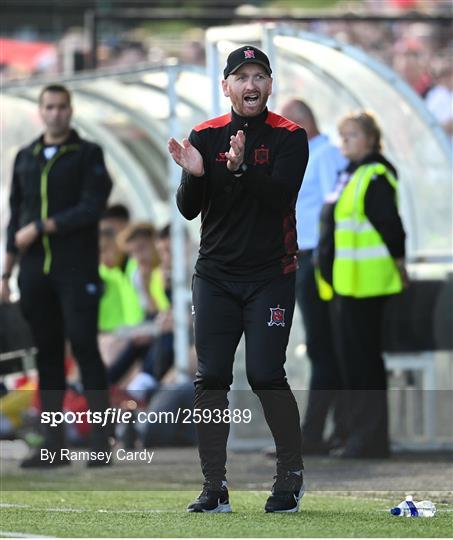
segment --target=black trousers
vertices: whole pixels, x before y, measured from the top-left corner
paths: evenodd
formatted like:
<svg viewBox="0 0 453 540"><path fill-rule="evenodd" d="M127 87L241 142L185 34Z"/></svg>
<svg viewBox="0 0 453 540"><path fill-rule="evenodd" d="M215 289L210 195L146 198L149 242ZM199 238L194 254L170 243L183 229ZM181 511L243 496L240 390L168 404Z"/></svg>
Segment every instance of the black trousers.
<svg viewBox="0 0 453 540"><path fill-rule="evenodd" d="M303 469L301 450L300 421L297 404L286 379L284 367L286 352L295 304L295 277L293 273L269 281L254 283L214 281L194 276L193 287L195 345L198 358L198 369L195 382L195 408L223 410L229 408L227 394L230 388L235 351L244 332L246 343L246 371L249 384L260 400L267 421L275 441L277 454L277 471ZM197 423L200 460L203 474L208 482L226 479L226 448L229 429L229 423Z"/></svg>
<svg viewBox="0 0 453 540"><path fill-rule="evenodd" d="M66 385L64 364L65 352L65 339L69 340L74 355L79 366L84 389L91 411L104 411L109 405L106 371L99 352L97 340L98 306L100 293L98 278L70 278L66 276L44 275L40 264L21 264L19 277L20 301L22 311L31 328L37 351L37 367L42 411L61 411ZM60 447L63 443L63 429L59 428L48 428L46 435L46 444L51 447ZM93 424L92 437L93 447L103 448L106 444L108 431Z"/></svg>
<svg viewBox="0 0 453 540"><path fill-rule="evenodd" d="M340 296L336 296L333 301L334 317L334 332L343 381L346 388L348 425L349 431L346 449L364 456L375 457L385 457L389 450L388 427L387 382L384 360L382 355L381 332L384 305L387 298L381 297L358 299Z"/></svg>
<svg viewBox="0 0 453 540"><path fill-rule="evenodd" d="M328 411L333 408L334 426L333 437L342 439L346 437L347 429L344 414L344 402L342 394L342 381L335 350L333 333L331 321L330 302L326 302L320 299L315 280L314 266L312 260L314 250L308 250L298 255L299 268L296 275L296 294L297 302L301 310L305 332L307 352L311 365L311 373L307 406L302 426L302 437L303 443L319 444L322 440Z"/></svg>

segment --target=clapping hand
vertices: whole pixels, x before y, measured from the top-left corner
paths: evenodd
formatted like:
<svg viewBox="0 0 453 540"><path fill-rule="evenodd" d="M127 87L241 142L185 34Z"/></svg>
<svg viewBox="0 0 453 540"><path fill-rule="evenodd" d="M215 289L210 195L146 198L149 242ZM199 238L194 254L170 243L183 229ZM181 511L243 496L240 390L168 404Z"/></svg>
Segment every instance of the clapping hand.
<svg viewBox="0 0 453 540"><path fill-rule="evenodd" d="M236 135L230 136L230 147L229 151L224 155L228 159L227 163L227 167L231 172L237 171L242 164L244 160L245 146L245 135L243 131L239 130Z"/></svg>
<svg viewBox="0 0 453 540"><path fill-rule="evenodd" d="M182 145L172 137L168 142L168 149L174 161L189 173L196 177L200 177L204 175L204 168L203 159L200 153L190 142L187 138L183 139Z"/></svg>

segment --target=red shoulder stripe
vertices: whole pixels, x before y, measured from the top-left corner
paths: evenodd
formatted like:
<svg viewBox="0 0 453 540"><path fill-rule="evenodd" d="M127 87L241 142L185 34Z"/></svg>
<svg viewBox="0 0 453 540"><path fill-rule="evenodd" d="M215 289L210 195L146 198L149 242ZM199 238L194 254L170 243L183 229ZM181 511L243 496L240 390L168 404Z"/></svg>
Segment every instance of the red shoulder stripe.
<svg viewBox="0 0 453 540"><path fill-rule="evenodd" d="M281 128L286 129L289 131L294 131L302 127L284 117L269 111L266 119L265 123L270 125L274 128Z"/></svg>
<svg viewBox="0 0 453 540"><path fill-rule="evenodd" d="M231 116L229 112L227 114L208 120L194 127L194 130L198 132L209 128L218 128L223 127L231 122Z"/></svg>

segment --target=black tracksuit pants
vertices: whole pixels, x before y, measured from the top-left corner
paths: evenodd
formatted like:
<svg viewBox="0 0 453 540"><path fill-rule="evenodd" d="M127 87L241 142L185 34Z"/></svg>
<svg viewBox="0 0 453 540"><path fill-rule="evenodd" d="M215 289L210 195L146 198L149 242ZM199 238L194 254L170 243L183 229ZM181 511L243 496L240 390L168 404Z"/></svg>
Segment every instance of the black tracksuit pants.
<svg viewBox="0 0 453 540"><path fill-rule="evenodd" d="M37 367L42 411L61 411L66 386L64 360L65 356L65 339L69 340L74 355L79 366L83 385L90 409L95 412L105 410L109 405L106 371L99 352L97 340L98 325L99 281L97 277L92 278L45 275L42 270L42 266L37 260L21 264L19 279L21 309L30 326L37 350ZM63 430L61 426L47 429L46 436L47 447L56 448L63 446ZM108 430L93 424L92 443L93 448L106 447Z"/></svg>
<svg viewBox="0 0 453 540"><path fill-rule="evenodd" d="M300 419L297 404L287 381L284 366L295 301L295 273L262 282L243 282L217 281L195 276L193 283L195 345L198 358L198 369L195 382L195 408L223 411L228 408L227 394L230 388L235 351L244 332L246 343L246 371L249 384L261 402L266 420L276 443L277 459L277 471L302 470ZM226 448L229 431L229 423L197 423L200 460L203 473L207 481L218 481L226 478Z"/></svg>
<svg viewBox="0 0 453 540"><path fill-rule="evenodd" d="M335 348L331 322L330 303L322 300L319 296L315 279L315 271L312 259L314 250L308 250L298 256L299 268L296 275L296 296L302 315L308 356L311 364L311 376L306 411L302 427L302 434L303 446L318 445L322 443L324 430L329 410L333 408L334 428L331 438L345 440L347 431L344 407L344 399L342 399L342 383Z"/></svg>
<svg viewBox="0 0 453 540"><path fill-rule="evenodd" d="M333 326L343 383L345 388L349 435L346 444L346 450L367 457L385 457L389 451L387 393L387 378L382 351L381 336L383 313L386 297L379 297L358 299L336 295L332 307L334 311Z"/></svg>

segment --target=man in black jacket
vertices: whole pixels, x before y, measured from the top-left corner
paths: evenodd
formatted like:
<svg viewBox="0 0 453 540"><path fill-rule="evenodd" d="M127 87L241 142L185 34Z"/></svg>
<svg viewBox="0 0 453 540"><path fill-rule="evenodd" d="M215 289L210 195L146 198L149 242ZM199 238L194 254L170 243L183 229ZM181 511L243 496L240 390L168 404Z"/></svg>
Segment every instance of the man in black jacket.
<svg viewBox="0 0 453 540"><path fill-rule="evenodd" d="M50 85L43 89L39 98L39 112L45 127L43 135L19 151L15 160L10 198L10 219L7 231L7 250L2 278L1 300L9 301L9 279L16 261L20 265L19 282L21 308L31 328L38 351L37 356L41 405L43 411L58 411L62 409L65 386L64 358L66 337L78 362L91 411L103 411L109 406L106 374L97 345L97 326L99 291L98 262L98 221L104 209L112 184L104 163L102 150L98 145L84 140L70 126L72 113L70 93L64 86ZM70 464L59 453L64 444L62 426L46 427L44 448L57 452L55 461L42 460L40 450L22 463L25 468L63 465ZM92 450L104 450L109 446L106 430L95 424L92 433ZM89 461L89 466L104 465L104 461Z"/></svg>
<svg viewBox="0 0 453 540"><path fill-rule="evenodd" d="M286 379L284 366L295 301L295 277L297 244L295 222L295 203L308 159L307 135L301 127L269 111L266 104L272 89L271 68L267 56L256 47L246 46L233 51L228 58L222 83L224 95L232 101L232 112L198 125L181 145L174 139L169 140L169 150L174 160L183 168L182 179L177 195L178 208L187 219L193 219L201 212L202 228L200 249L193 284L194 324L198 366L195 384L195 408L220 413L222 421L197 424L201 465L205 480L204 488L197 500L188 507L189 512L231 512L226 484L226 448L229 426L224 413L228 408L227 394L232 381L232 368L236 349L243 332L246 339L246 364L248 381L261 403L276 444L277 456L277 478L265 508L267 512L297 512L303 489L300 425L297 405Z"/></svg>

